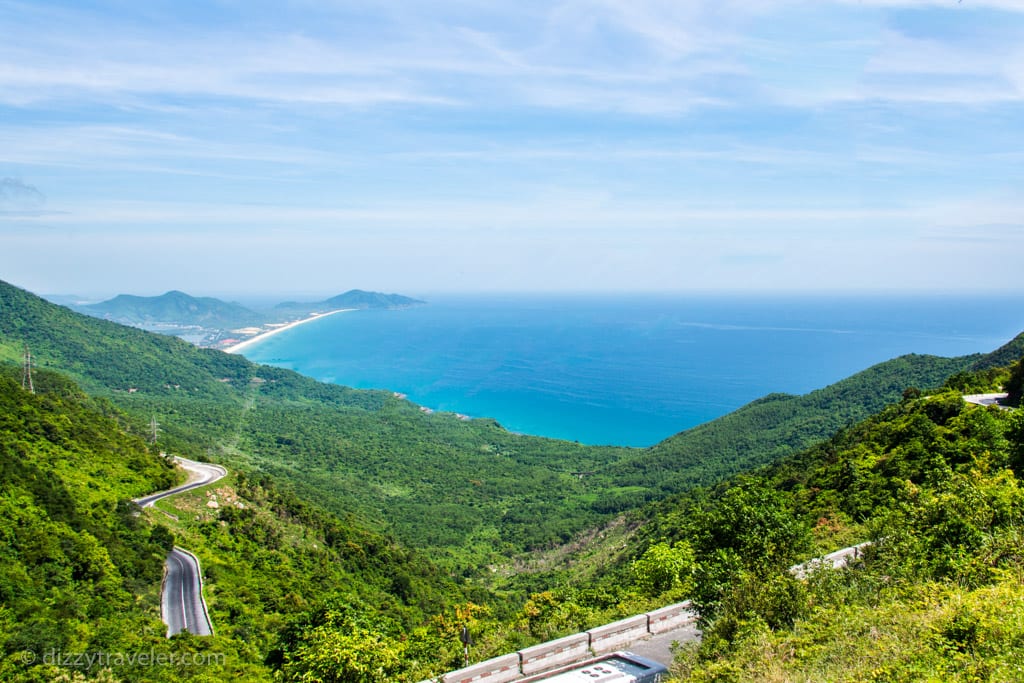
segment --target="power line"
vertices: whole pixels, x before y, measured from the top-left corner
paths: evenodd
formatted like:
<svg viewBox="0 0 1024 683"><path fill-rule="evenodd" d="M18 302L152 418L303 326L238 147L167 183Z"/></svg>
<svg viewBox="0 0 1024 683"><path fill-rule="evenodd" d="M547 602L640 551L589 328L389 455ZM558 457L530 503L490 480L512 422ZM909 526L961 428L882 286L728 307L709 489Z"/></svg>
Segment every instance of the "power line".
<svg viewBox="0 0 1024 683"><path fill-rule="evenodd" d="M33 394L35 394L32 376L32 358L27 342L24 346L24 354L23 375L22 388Z"/></svg>

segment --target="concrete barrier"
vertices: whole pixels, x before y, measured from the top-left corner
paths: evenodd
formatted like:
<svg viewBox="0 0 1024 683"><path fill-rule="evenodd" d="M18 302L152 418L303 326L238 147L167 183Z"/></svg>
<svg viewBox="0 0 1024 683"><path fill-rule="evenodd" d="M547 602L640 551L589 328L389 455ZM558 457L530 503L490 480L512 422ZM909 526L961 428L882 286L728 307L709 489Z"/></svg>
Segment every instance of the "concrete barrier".
<svg viewBox="0 0 1024 683"><path fill-rule="evenodd" d="M471 683L477 681L486 681L486 683L504 683L520 679L520 653L513 653L482 662L462 669L444 674L441 680L445 683Z"/></svg>
<svg viewBox="0 0 1024 683"><path fill-rule="evenodd" d="M515 653L485 661L422 683L504 683L514 681L522 681L523 677L548 672L588 659L592 655L623 649L630 644L651 634L659 634L688 625L696 621L698 615L693 611L691 601L685 601L650 612L592 629L588 632L576 634L521 650Z"/></svg>
<svg viewBox="0 0 1024 683"><path fill-rule="evenodd" d="M652 634L660 634L693 623L699 617L692 609L692 604L689 600L684 602L672 605L647 613L648 621L648 631Z"/></svg>
<svg viewBox="0 0 1024 683"><path fill-rule="evenodd" d="M644 614L625 619L592 629L587 632L590 637L590 649L596 654L617 650L622 646L633 642L648 635L648 615Z"/></svg>
<svg viewBox="0 0 1024 683"><path fill-rule="evenodd" d="M536 673L552 669L564 664L570 664L590 657L589 646L590 639L587 633L576 634L535 646L519 651L521 671L524 675Z"/></svg>

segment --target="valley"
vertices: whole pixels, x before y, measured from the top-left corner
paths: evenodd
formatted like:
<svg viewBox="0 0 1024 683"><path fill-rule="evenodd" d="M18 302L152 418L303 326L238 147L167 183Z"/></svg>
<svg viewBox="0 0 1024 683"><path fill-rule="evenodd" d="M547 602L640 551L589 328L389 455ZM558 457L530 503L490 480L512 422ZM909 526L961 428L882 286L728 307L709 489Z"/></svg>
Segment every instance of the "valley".
<svg viewBox="0 0 1024 683"><path fill-rule="evenodd" d="M679 660L690 681L752 655L746 648L753 633L784 635L830 605L859 610L859 600L891 600L896 594L874 581L879 572L906 578L901 591L958 580L964 591L1013 591L1007 572L1015 571L1013 525L1021 506L1016 486L1019 411L965 405L961 396L1004 388L1018 397L1024 336L991 353L954 358L901 357L804 396L773 395L647 449L591 446L510 433L493 421L427 413L391 392L352 390L167 337L85 317L0 282L0 359L4 359L6 505L35 500L21 514L91 548L92 566L71 558L66 589L80 601L112 591L136 604L96 622L97 607L74 609L79 636L52 622L25 597L5 603L18 630L6 630L2 673L10 680L31 680L32 669L17 665L19 652L43 652L50 642L85 648L140 635L137 645L227 653L221 669L146 671L154 681L231 673L241 680L297 680L368 667L364 680L418 680L460 667L459 630L468 625L475 634L474 658L482 660L692 598L708 636ZM197 640L186 633L166 639L156 589L166 553L177 544L199 557L214 635ZM129 501L177 482L160 452L226 466L225 478L158 501L137 521L111 514ZM787 572L795 562L867 539L875 541L864 557L867 570L800 581ZM45 580L47 563L65 550L33 550L18 530L10 566ZM79 514L65 519L48 500L70 489L93 490ZM36 395L18 384L24 345L33 349ZM994 553L993 571L972 564L977 553ZM909 557L920 557L912 573L893 573ZM18 475L21 461L46 475ZM974 500L972 511L953 505L958 498ZM121 445L97 450L82 439ZM127 465L146 476L121 474ZM131 670L111 673L134 680Z"/></svg>

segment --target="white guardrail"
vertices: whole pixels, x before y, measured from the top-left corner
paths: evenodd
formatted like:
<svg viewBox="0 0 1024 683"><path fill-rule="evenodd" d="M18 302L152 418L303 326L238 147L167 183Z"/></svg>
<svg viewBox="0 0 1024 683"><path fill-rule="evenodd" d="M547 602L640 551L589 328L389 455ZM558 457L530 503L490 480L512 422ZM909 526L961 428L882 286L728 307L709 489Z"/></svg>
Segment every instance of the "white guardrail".
<svg viewBox="0 0 1024 683"><path fill-rule="evenodd" d="M692 609L692 602L685 601L644 614L628 618L495 658L427 680L421 683L474 683L478 681L489 683L504 683L585 660L594 655L618 650L623 646L649 636L673 630L693 623L699 617Z"/></svg>

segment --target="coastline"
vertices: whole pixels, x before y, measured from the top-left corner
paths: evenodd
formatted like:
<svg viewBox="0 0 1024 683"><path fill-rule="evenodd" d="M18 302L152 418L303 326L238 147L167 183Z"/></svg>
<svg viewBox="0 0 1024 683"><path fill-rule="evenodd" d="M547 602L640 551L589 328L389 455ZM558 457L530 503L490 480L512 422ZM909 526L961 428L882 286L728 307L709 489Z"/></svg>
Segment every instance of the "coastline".
<svg viewBox="0 0 1024 683"><path fill-rule="evenodd" d="M282 332L293 328L334 314L353 311L358 309L349 308L345 309L339 309L322 313L315 313L308 317L258 334L242 341L238 343L222 349L225 353L238 353L243 350L270 337Z"/></svg>

